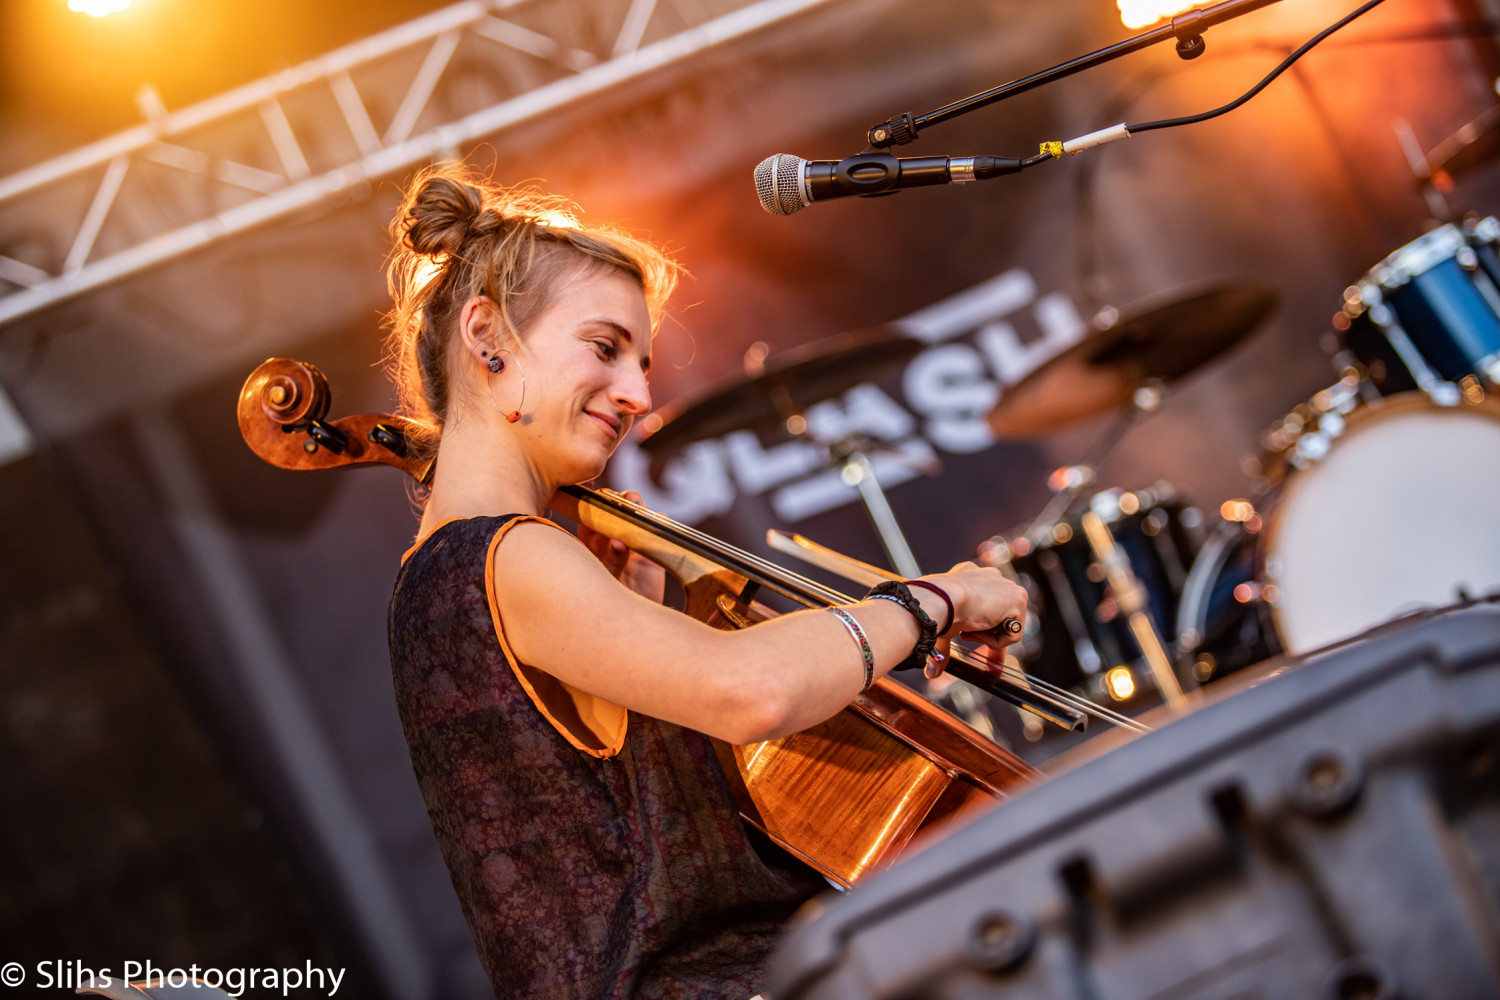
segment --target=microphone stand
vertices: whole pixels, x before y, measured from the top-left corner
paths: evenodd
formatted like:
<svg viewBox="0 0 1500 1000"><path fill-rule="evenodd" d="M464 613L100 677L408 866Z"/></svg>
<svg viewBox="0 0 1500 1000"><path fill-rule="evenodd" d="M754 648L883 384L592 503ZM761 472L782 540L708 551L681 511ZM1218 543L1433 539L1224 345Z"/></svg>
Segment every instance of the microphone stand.
<svg viewBox="0 0 1500 1000"><path fill-rule="evenodd" d="M1207 50L1202 34L1208 28L1267 6L1281 0L1227 0L1214 6L1187 11L1172 18L1170 23L1042 71L917 116L905 112L869 129L867 135L870 147L885 149L915 141L920 130L1159 43L1175 39L1177 53L1185 60L1197 58Z"/></svg>

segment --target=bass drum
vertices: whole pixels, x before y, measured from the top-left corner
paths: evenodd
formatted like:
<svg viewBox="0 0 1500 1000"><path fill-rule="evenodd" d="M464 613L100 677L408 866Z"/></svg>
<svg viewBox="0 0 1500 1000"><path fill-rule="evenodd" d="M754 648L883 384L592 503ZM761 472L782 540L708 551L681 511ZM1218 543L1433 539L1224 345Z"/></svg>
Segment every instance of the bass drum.
<svg viewBox="0 0 1500 1000"><path fill-rule="evenodd" d="M1282 652L1300 654L1360 633L1402 613L1500 592L1500 401L1466 395L1457 405L1443 406L1416 392L1364 403L1351 385L1341 384L1316 396L1267 433L1263 467L1284 485L1262 528L1259 515L1240 500L1246 510L1214 529L1185 581L1178 620L1178 651L1184 670L1202 682Z"/></svg>
<svg viewBox="0 0 1500 1000"><path fill-rule="evenodd" d="M1277 588L1270 608L1285 649L1299 654L1361 632L1394 616L1500 590L1500 401L1481 398L1441 407L1422 393L1409 393L1353 409L1323 458L1290 475L1267 528L1263 584Z"/></svg>

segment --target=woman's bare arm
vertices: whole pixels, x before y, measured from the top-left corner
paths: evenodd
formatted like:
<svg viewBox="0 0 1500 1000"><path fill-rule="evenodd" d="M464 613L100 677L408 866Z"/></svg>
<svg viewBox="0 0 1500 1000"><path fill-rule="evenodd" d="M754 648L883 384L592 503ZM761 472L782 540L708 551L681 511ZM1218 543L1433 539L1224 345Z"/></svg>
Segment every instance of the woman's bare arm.
<svg viewBox="0 0 1500 1000"><path fill-rule="evenodd" d="M544 524L521 523L507 533L495 552L496 598L511 648L524 663L615 704L740 744L792 733L827 719L848 704L863 687L864 672L859 648L839 619L823 610L800 611L736 632L719 631L627 589L582 543ZM1025 593L996 571L967 565L933 578L951 594L958 612L953 631L987 629L1002 618L1023 616ZM920 635L909 612L890 601L865 601L850 609L868 636L879 677L907 657ZM947 616L938 596L919 589L915 594L936 622Z"/></svg>

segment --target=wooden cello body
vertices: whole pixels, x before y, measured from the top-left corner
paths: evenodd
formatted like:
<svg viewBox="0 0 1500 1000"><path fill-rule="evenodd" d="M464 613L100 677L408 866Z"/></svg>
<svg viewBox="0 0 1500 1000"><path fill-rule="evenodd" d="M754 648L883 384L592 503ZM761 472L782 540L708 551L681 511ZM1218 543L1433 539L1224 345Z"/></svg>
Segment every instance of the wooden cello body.
<svg viewBox="0 0 1500 1000"><path fill-rule="evenodd" d="M892 863L913 840L1010 794L1039 776L1033 768L895 681L882 679L839 714L812 728L771 741L740 746L716 744L743 818L826 876L845 886ZM278 467L299 470L330 469L370 463L388 464L426 482L432 465L407 455L408 421L390 415L361 414L326 420L330 399L327 382L314 366L287 359L270 359L251 373L241 392L237 411L242 435L256 455ZM644 510L614 494L573 487L560 494L554 506L567 517L620 540L665 568L683 586L686 613L719 628L750 626L765 613L751 599L764 580L765 565L747 566L744 553Z"/></svg>

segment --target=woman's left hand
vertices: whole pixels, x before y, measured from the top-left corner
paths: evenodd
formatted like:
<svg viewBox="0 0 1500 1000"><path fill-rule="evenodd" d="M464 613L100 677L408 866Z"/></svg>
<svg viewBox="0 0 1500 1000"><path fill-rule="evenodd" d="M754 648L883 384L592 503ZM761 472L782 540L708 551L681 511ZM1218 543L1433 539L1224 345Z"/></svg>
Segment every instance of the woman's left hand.
<svg viewBox="0 0 1500 1000"><path fill-rule="evenodd" d="M583 543L622 584L642 596L659 603L663 600L665 589L665 572L662 567L636 553L622 542L580 524L577 535ZM626 491L621 495L628 500L641 505L643 499L637 491Z"/></svg>

